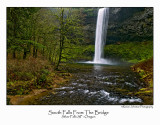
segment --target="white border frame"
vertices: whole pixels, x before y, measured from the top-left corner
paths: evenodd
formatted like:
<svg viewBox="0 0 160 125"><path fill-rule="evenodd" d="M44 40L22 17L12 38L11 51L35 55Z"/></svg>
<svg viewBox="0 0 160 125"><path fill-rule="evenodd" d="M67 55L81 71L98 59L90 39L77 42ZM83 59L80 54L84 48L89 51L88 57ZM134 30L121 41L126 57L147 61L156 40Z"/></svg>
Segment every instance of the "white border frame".
<svg viewBox="0 0 160 125"><path fill-rule="evenodd" d="M1 57L0 64L0 120L0 124L11 125L29 125L35 124L39 125L50 124L58 124L62 125L82 124L86 125L87 124L111 124L115 125L119 124L128 125L143 124L148 125L152 124L156 125L159 121L160 105L160 65L159 67L160 61L160 0L0 0L0 59ZM33 106L10 106L6 105L6 7L154 7L154 102L153 109L139 108L123 108L120 106L105 105L103 106L55 106L37 106L39 105ZM69 110L78 110L82 111L87 109L94 110L105 110L109 112L109 115L106 117L98 117L95 119L63 119L57 115L48 116L48 111L51 110L57 111L62 109Z"/></svg>

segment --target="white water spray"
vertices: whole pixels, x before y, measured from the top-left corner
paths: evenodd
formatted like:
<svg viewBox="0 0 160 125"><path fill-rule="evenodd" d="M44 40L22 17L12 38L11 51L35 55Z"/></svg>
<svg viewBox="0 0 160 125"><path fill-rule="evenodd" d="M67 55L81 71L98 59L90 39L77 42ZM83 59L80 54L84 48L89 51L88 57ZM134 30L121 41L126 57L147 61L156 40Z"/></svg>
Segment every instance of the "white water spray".
<svg viewBox="0 0 160 125"><path fill-rule="evenodd" d="M95 38L96 36L95 43L95 50L94 59L93 61L81 62L82 63L98 64L115 64L117 63L113 63L111 60L105 59L103 58L104 54L103 51L104 53L104 48L106 40L107 30L108 26L109 14L109 8L101 8L100 10L99 8L97 19L96 30L96 34Z"/></svg>
<svg viewBox="0 0 160 125"><path fill-rule="evenodd" d="M101 8L100 10L99 8L97 20L96 31L95 47L95 52L94 59L93 63L108 64L110 62L103 58L104 54L103 53L106 40L107 29L108 27L109 12L109 8Z"/></svg>

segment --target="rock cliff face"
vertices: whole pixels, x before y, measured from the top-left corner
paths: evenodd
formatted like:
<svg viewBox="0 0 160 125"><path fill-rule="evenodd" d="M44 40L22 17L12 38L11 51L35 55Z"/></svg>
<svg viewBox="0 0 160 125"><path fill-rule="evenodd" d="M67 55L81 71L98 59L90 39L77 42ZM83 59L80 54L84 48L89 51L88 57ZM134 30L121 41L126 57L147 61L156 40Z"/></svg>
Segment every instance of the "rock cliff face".
<svg viewBox="0 0 160 125"><path fill-rule="evenodd" d="M110 42L123 41L121 42L130 41L143 41L152 40L153 38L153 8L110 8L110 18L109 23L107 40Z"/></svg>
<svg viewBox="0 0 160 125"><path fill-rule="evenodd" d="M140 7L117 7L113 8L114 7L110 8L110 12L108 28L107 35L107 40L106 44L114 43L117 42L136 41L144 41L153 40L153 8L147 7L148 8ZM100 8L90 8L89 7L90 11L86 11L86 22L87 22L84 28L85 28L86 33L85 38L86 36L87 40L86 42L90 44L94 44L95 35L96 25L96 21L98 10ZM87 7L86 10L88 9ZM93 13L92 15L90 14Z"/></svg>

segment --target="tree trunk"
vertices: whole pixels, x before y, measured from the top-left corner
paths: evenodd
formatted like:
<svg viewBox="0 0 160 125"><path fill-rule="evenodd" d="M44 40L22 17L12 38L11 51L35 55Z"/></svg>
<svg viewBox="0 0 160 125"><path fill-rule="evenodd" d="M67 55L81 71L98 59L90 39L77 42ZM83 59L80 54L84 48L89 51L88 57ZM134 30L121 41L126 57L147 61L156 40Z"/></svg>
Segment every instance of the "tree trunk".
<svg viewBox="0 0 160 125"><path fill-rule="evenodd" d="M59 52L59 56L57 64L55 69L58 70L58 68L62 58L62 53L64 41L64 23L63 18L64 10L65 9L61 8L62 9L61 13L60 24L60 39Z"/></svg>
<svg viewBox="0 0 160 125"><path fill-rule="evenodd" d="M33 32L33 42L34 40L33 47L33 56L35 59L35 55L36 51L35 53L36 49L35 44L36 40L35 42L36 38L35 33L35 23L34 21Z"/></svg>
<svg viewBox="0 0 160 125"><path fill-rule="evenodd" d="M61 59L62 49L60 48L59 58L55 69L58 70L59 65L61 61Z"/></svg>
<svg viewBox="0 0 160 125"><path fill-rule="evenodd" d="M25 47L24 50L23 59L26 59L27 53L27 49Z"/></svg>
<svg viewBox="0 0 160 125"><path fill-rule="evenodd" d="M37 54L38 50L36 47L35 52L35 58L37 58Z"/></svg>
<svg viewBox="0 0 160 125"><path fill-rule="evenodd" d="M42 50L42 55L45 56L44 51L44 46Z"/></svg>
<svg viewBox="0 0 160 125"><path fill-rule="evenodd" d="M15 41L14 41L16 44L17 31L16 32L17 26L17 18L15 12L16 14L15 10L15 8L12 12L12 15L13 19L12 19L14 24L13 25L13 33ZM13 51L13 59L17 58L16 57L16 48L14 48Z"/></svg>
<svg viewBox="0 0 160 125"><path fill-rule="evenodd" d="M35 52L36 50L35 45L33 45L33 56L35 59Z"/></svg>
<svg viewBox="0 0 160 125"><path fill-rule="evenodd" d="M14 49L13 52L13 59L17 58L16 57L16 49Z"/></svg>

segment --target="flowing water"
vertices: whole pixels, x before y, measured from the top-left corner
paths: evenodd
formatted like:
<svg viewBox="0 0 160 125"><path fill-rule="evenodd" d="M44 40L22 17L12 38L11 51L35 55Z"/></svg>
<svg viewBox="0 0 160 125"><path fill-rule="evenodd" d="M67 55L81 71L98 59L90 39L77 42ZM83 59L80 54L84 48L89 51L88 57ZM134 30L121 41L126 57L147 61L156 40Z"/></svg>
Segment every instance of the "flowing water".
<svg viewBox="0 0 160 125"><path fill-rule="evenodd" d="M138 91L141 87L143 84L137 77L130 69L128 65L112 65L116 63L114 63L108 60L104 59L103 58L103 48L105 44L108 24L109 12L109 8L101 8L98 13L97 22L96 32L95 49L95 54L94 61L85 62L85 64L72 64L68 65L68 69L67 70L73 74L73 75L72 79L67 83L69 84L62 85L58 88L56 88L51 91L50 91L44 96L40 98L36 101L34 102L35 104L50 105L109 105L132 104L142 104L143 100L128 93L133 93ZM111 64L109 65L101 65L103 64ZM100 65L94 65L96 64L102 64Z"/></svg>
<svg viewBox="0 0 160 125"><path fill-rule="evenodd" d="M109 12L109 8L102 8L100 9L99 9L97 18L96 33L95 46L95 50L94 61L92 62L97 63L102 63L100 64L104 63L106 64L108 63L107 60L103 59L103 53L104 47L106 40L107 30L108 26Z"/></svg>
<svg viewBox="0 0 160 125"><path fill-rule="evenodd" d="M35 102L35 104L46 105L112 105L131 104L142 104L143 100L142 99L135 96L132 96L127 93L137 92L140 89L143 84L139 79L136 74L132 72L128 66L119 65L119 66L100 65L76 64L72 64L68 66L71 68L69 69L71 73L72 71L73 76L69 83L61 86L62 87L56 88L51 91L46 95L42 97Z"/></svg>
<svg viewBox="0 0 160 125"><path fill-rule="evenodd" d="M97 21L96 33L95 48L95 54L94 61L85 62L85 64L71 64L69 65L67 71L72 72L73 76L69 83L61 86L61 87L53 89L54 90L50 91L44 96L35 101L34 104L45 105L110 105L133 104L143 104L143 100L140 98L133 96L131 96L135 94L131 94L137 92L143 85L136 74L131 71L129 65L112 65L116 63L114 63L108 60L104 59L103 58L103 48L105 44L108 24L109 12L109 8L101 8L103 9L99 9ZM103 64L111 64L109 65L101 65ZM102 64L100 65L94 65L96 64Z"/></svg>

